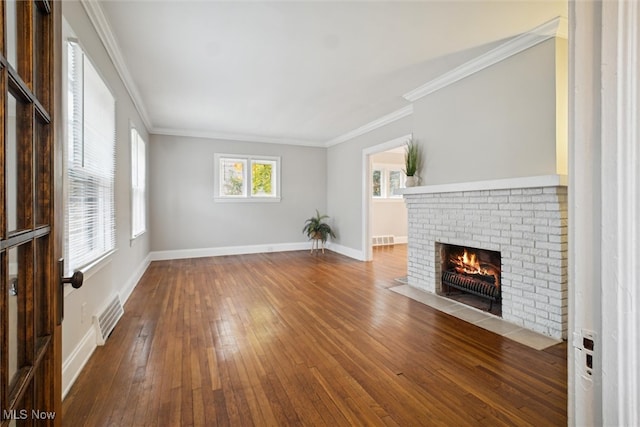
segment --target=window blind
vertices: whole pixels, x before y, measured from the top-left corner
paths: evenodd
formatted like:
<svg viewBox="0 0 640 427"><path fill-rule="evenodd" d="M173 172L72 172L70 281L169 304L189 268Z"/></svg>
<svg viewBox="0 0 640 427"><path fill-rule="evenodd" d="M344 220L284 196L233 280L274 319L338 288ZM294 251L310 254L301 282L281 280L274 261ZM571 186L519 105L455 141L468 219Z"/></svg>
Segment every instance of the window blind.
<svg viewBox="0 0 640 427"><path fill-rule="evenodd" d="M106 85L83 51L78 43L70 41L68 45L68 144L66 152L67 160L67 193L65 214L66 236L65 242L66 274L83 267L98 259L115 248L115 216L114 193L115 153L115 99Z"/></svg>

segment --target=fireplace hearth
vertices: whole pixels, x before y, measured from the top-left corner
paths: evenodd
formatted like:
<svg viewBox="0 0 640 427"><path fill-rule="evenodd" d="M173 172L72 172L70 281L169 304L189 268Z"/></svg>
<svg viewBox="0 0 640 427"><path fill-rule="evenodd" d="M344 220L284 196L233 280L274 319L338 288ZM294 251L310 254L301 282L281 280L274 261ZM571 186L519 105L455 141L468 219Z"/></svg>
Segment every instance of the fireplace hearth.
<svg viewBox="0 0 640 427"><path fill-rule="evenodd" d="M440 243L442 264L441 291L445 296L450 297L456 292L469 295L464 297L457 296L453 298L469 305L479 308L497 315L501 315L501 275L501 258L499 252L482 249L465 247ZM479 298L489 302L484 308L481 304L475 304Z"/></svg>

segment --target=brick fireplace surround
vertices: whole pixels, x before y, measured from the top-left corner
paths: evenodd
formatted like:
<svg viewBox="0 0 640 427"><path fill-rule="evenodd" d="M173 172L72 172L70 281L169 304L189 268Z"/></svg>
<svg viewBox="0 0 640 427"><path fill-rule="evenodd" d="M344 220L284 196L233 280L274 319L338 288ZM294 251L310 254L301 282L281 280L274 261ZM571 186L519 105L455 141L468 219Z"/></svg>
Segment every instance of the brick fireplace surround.
<svg viewBox="0 0 640 427"><path fill-rule="evenodd" d="M567 339L567 176L550 175L532 177L415 187L402 190L408 210L408 284L423 291L441 294L441 260L439 249L442 243L499 251L502 257L502 319L522 327L558 339Z"/></svg>

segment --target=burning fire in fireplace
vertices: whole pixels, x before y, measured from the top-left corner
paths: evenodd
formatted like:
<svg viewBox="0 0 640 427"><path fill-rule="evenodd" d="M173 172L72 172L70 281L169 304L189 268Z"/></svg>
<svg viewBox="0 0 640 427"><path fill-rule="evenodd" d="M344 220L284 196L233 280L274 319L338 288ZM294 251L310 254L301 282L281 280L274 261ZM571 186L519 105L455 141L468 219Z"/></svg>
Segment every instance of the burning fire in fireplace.
<svg viewBox="0 0 640 427"><path fill-rule="evenodd" d="M499 303L494 314L501 315L500 267L501 263L500 252L491 251L483 249L466 248L461 246L442 244L442 280L443 292L449 295L452 288L490 300L488 311L492 311L494 302Z"/></svg>
<svg viewBox="0 0 640 427"><path fill-rule="evenodd" d="M469 274L481 274L488 275L487 271L481 267L479 262L475 253L469 253L466 248L462 253L464 254L450 257L451 262L458 273Z"/></svg>
<svg viewBox="0 0 640 427"><path fill-rule="evenodd" d="M465 247L462 254L454 254L449 257L450 264L458 274L473 275L478 275L481 280L487 278L494 277L492 281L498 288L500 285L500 273L499 268L489 263L485 263L481 264L476 253L468 251Z"/></svg>
<svg viewBox="0 0 640 427"><path fill-rule="evenodd" d="M480 249L467 248L459 246L443 244L442 261L442 280L443 290L449 295L452 288L484 298L491 300L488 311L492 311L494 301L499 303L501 299L500 280L500 272L501 258L499 252Z"/></svg>

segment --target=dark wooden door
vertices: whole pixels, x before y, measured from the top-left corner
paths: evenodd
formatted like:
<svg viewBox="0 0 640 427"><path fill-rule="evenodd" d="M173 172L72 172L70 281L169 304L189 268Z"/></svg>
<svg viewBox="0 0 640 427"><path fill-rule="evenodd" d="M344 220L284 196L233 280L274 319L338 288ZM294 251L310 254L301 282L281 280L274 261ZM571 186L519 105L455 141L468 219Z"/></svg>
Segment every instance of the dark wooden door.
<svg viewBox="0 0 640 427"><path fill-rule="evenodd" d="M60 24L59 2L20 0L6 0L1 3L2 16L0 97L1 125L0 176L3 190L0 199L0 277L2 285L0 335L0 405L2 409L2 425L60 425L61 365L60 288L56 260L61 252L61 241L55 212L62 209L54 203L56 192L60 192L60 174L55 160L60 152L54 118L54 108L57 103L60 74L55 55Z"/></svg>

